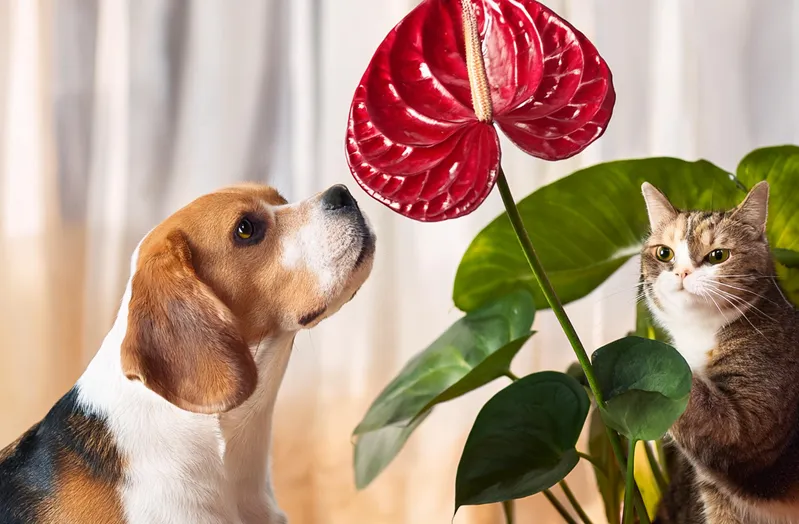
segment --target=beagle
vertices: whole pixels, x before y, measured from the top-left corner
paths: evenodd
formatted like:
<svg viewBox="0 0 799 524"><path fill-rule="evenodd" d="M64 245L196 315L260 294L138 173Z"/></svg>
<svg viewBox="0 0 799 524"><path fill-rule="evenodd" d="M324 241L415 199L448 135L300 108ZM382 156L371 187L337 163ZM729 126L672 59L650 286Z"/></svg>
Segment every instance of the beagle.
<svg viewBox="0 0 799 524"><path fill-rule="evenodd" d="M115 323L83 375L40 422L0 452L0 524L215 524L286 523L286 519L275 503L269 472L269 450L273 406L297 332L331 315L352 298L371 271L375 245L375 234L346 187L339 185L300 203L289 205L273 188L251 184L222 190L199 198L147 233L132 256L131 273Z"/></svg>

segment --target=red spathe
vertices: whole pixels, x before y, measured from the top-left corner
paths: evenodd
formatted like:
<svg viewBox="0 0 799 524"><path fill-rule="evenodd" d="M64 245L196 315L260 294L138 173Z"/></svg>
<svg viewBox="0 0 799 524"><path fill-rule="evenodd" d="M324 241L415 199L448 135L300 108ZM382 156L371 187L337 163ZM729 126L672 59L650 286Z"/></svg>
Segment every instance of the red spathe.
<svg viewBox="0 0 799 524"><path fill-rule="evenodd" d="M439 221L466 215L480 205L493 188L499 170L500 150L495 125L479 121L473 109L466 59L460 0L424 0L388 34L376 51L354 94L347 130L347 158L355 180L371 196L403 215L420 221ZM493 111L493 123L526 153L547 160L558 160L574 156L603 134L611 115L615 99L610 70L588 39L555 13L533 0L464 0L474 5Z"/></svg>

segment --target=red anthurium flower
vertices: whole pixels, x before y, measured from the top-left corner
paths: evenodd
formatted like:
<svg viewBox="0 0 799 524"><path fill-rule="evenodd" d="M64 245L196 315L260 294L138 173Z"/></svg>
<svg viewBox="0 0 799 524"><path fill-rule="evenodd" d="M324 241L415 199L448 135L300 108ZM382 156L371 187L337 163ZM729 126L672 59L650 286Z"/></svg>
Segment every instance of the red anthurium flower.
<svg viewBox="0 0 799 524"><path fill-rule="evenodd" d="M490 193L499 171L500 149L495 124L522 150L541 159L556 160L574 156L603 134L611 115L615 99L610 70L586 37L546 7L533 0L424 0L388 34L376 51L354 94L347 130L347 158L354 177L367 193L401 214L422 221L438 221L462 216L474 210Z"/></svg>

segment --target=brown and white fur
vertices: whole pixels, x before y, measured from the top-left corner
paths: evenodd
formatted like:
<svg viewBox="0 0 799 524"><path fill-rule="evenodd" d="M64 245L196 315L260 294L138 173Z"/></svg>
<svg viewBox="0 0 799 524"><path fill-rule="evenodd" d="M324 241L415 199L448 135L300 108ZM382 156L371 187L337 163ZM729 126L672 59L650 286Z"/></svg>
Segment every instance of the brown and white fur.
<svg viewBox="0 0 799 524"><path fill-rule="evenodd" d="M137 524L285 523L285 518L274 500L269 471L269 451L273 408L296 333L331 315L353 297L370 273L376 240L370 226L346 188L339 186L297 204L289 205L272 187L244 184L201 197L174 214L148 233L133 253L130 278L116 320L86 372L41 422L0 453L0 523Z"/></svg>
<svg viewBox="0 0 799 524"><path fill-rule="evenodd" d="M741 205L731 211L677 211L663 194L647 183L643 187L652 231L642 252L642 283L650 311L691 367L694 375L688 407L669 432L677 447L671 449L672 484L661 506L658 522L728 524L762 524L799 522L799 315L778 286L766 235L768 185L764 181L753 187Z"/></svg>

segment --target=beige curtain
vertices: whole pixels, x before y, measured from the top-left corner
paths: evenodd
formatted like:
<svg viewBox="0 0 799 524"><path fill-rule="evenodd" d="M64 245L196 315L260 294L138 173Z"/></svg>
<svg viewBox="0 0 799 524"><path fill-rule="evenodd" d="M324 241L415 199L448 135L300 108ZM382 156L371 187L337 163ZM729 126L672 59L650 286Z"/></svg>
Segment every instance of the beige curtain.
<svg viewBox="0 0 799 524"><path fill-rule="evenodd" d="M415 2L403 0L0 0L0 411L0 443L8 442L39 418L75 382L111 324L126 277L129 254L142 234L180 205L205 192L241 180L265 180L296 200L349 178L343 153L344 128L351 94L376 44ZM474 234L500 211L496 194L472 216L442 224L424 225L399 218L354 190L377 226L380 239L375 272L356 300L312 332L301 334L277 406L274 473L279 501L295 524L446 523L452 518L455 466L478 407L503 385L497 384L441 407L422 425L395 463L368 489L357 494L353 484L350 433L376 394L407 360L459 316L450 301L451 285L459 259ZM799 21L798 3L781 0L636 1L555 0L546 2L591 36L614 70L619 99L612 127L601 141L570 161L550 165L527 158L506 144L503 162L518 196L579 167L607 159L658 154L709 158L730 170L749 148L799 140L799 37L793 29ZM625 333L632 325L636 267L632 262L596 293L568 308L586 344L592 349ZM535 320L538 333L516 360L516 373L565 368L574 358L554 319L545 311ZM604 520L590 471L581 464L568 479L596 522ZM519 522L560 522L543 499L536 496L519 504ZM502 523L498 506L461 509L455 524Z"/></svg>

